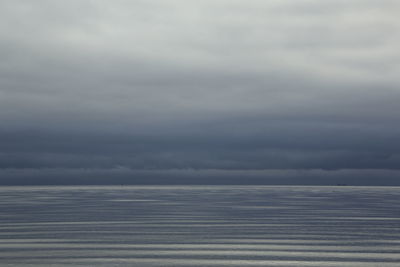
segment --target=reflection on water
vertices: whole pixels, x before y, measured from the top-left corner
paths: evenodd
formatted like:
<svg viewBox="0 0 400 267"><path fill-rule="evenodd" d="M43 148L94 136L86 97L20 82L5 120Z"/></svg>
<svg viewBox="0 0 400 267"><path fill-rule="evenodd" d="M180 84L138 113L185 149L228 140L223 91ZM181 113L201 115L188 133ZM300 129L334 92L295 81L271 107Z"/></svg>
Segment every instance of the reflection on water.
<svg viewBox="0 0 400 267"><path fill-rule="evenodd" d="M88 187L0 187L0 266L211 266L335 266L339 267L400 266L400 188L368 187L301 187L235 186L148 186Z"/></svg>

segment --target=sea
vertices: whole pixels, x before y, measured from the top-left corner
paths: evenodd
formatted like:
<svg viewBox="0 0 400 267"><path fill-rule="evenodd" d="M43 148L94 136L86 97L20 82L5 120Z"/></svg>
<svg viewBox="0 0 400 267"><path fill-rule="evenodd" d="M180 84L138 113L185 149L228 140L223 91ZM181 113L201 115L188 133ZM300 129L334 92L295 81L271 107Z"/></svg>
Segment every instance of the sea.
<svg viewBox="0 0 400 267"><path fill-rule="evenodd" d="M303 186L25 186L15 187L0 187L0 266L97 266L136 266L140 267L157 266L219 266L342 267L400 267L400 187Z"/></svg>

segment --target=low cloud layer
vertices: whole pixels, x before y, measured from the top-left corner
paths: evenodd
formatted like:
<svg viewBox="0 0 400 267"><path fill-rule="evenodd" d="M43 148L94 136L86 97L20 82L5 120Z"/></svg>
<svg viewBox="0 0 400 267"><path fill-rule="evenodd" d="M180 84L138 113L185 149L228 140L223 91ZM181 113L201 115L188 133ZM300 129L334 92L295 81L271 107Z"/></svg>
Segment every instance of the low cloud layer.
<svg viewBox="0 0 400 267"><path fill-rule="evenodd" d="M33 184L53 175L57 183L103 183L102 176L119 183L160 183L159 177L165 177L166 183L179 183L181 179L168 174L172 171L188 175L189 183L209 183L211 177L222 177L226 183L264 183L327 184L323 177L330 177L329 183L381 184L400 184L395 178L400 168L400 127L398 123L400 92L399 65L400 24L398 17L400 2L392 0L334 1L301 0L257 1L207 1L176 0L160 1L60 1L56 0L22 1L4 0L0 5L0 184ZM100 178L87 180L88 172ZM122 179L117 170L126 170ZM189 175L187 170L192 170L198 175ZM259 178L252 180L255 171Z"/></svg>

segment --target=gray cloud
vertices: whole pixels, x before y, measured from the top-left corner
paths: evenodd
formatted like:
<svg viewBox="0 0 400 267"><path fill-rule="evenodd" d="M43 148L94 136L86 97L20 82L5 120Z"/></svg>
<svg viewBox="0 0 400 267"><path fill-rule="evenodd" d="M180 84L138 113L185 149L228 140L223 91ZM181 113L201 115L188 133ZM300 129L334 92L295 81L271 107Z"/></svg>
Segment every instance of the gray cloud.
<svg viewBox="0 0 400 267"><path fill-rule="evenodd" d="M398 49L400 24L397 18L400 4L393 0L343 1L288 0L272 1L187 1L179 0L157 1L49 1L6 1L0 3L0 165L5 180L9 170L20 170L28 177L30 172L89 169L106 172L118 168L133 170L220 170L233 171L276 170L295 173L322 169L321 176L348 170L375 170L386 174L399 168L399 127L396 119L400 113L399 54Z"/></svg>
<svg viewBox="0 0 400 267"><path fill-rule="evenodd" d="M64 185L79 184L100 184L104 185L113 184L209 184L217 185L224 184L259 184L282 185L316 185L314 184L327 185L345 184L352 185L379 185L383 186L397 184L399 172L391 170L376 170L372 169L356 170L351 169L334 171L314 170L252 170L248 171L210 170L178 169L157 171L158 170L133 170L125 168L117 168L104 170L94 169L76 169L52 168L50 169L30 169L26 170L16 169L0 170L0 173L4 176L2 183L17 185L49 185L60 184Z"/></svg>

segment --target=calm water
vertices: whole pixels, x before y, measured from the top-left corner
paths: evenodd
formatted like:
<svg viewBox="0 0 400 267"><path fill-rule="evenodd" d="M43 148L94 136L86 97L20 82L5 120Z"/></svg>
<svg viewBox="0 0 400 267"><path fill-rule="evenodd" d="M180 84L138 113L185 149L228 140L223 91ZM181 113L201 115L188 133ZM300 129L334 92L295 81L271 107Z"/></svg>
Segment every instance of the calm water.
<svg viewBox="0 0 400 267"><path fill-rule="evenodd" d="M218 186L134 187L0 187L0 266L245 266L296 266L379 267L400 266L400 188L376 187L279 187L257 186Z"/></svg>

